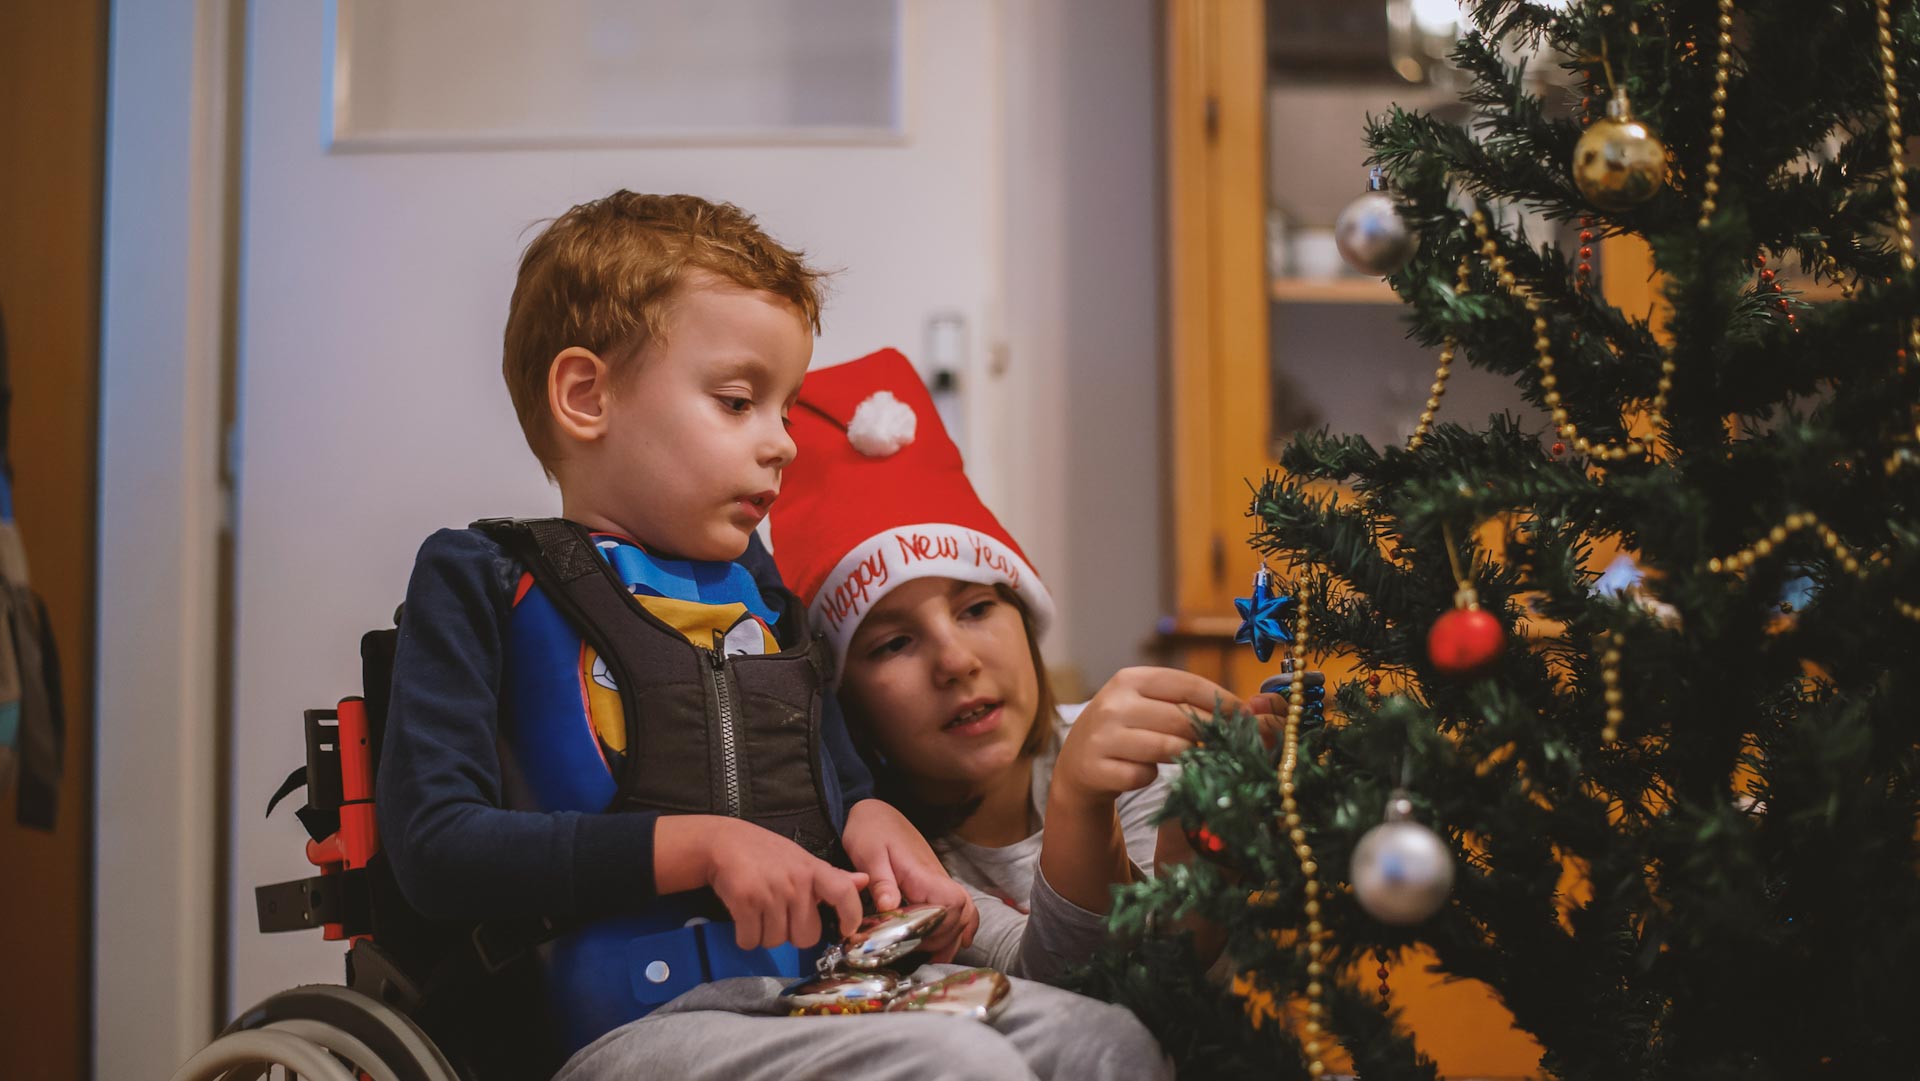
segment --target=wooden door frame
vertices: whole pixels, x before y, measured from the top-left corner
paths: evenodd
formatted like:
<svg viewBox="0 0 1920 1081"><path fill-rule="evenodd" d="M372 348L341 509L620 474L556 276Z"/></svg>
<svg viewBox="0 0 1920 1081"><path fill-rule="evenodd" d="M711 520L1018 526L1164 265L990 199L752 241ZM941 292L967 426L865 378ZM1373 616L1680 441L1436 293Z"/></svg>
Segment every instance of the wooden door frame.
<svg viewBox="0 0 1920 1081"><path fill-rule="evenodd" d="M98 340L107 45L107 0L19 0L0 9L0 186L7 193L0 209L0 296L13 397L8 428L14 521L26 556L28 585L42 598L55 647L64 724L51 822L22 823L16 809L24 777L0 789L0 955L11 977L0 994L0 1076L27 1078L84 1077L89 1073L93 752L96 731L90 689L94 666Z"/></svg>
<svg viewBox="0 0 1920 1081"><path fill-rule="evenodd" d="M1250 577L1256 559L1247 546L1249 493L1240 479L1255 464L1266 460L1269 313L1265 244L1265 16L1261 0L1167 0L1167 21L1170 495L1172 615L1162 630L1173 647L1218 638L1237 584ZM1190 667L1218 676L1199 650L1185 657Z"/></svg>

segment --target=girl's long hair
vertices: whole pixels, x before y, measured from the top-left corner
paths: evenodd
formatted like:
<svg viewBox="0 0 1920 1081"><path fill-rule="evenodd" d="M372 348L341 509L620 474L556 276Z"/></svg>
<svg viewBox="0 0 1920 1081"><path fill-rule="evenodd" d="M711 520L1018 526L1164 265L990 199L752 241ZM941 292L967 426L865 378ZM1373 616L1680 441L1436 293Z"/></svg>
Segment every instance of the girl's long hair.
<svg viewBox="0 0 1920 1081"><path fill-rule="evenodd" d="M976 798L956 804L939 804L922 798L913 779L885 759L874 733L872 719L852 701L843 697L841 702L855 747L875 778L875 795L898 809L930 841L953 831L977 810L981 801ZM1029 732L1020 750L1020 761L1031 761L1052 738L1059 707L1039 646L1039 639L1030 610L1013 590L1004 584L995 584L996 594L1020 615L1036 679L1037 701Z"/></svg>

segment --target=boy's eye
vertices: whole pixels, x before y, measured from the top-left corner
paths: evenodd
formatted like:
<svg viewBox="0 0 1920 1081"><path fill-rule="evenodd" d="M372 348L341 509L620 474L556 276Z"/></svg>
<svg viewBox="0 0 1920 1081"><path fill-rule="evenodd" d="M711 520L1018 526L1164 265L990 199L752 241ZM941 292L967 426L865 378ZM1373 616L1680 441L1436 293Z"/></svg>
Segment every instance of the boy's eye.
<svg viewBox="0 0 1920 1081"><path fill-rule="evenodd" d="M726 397L722 399L725 408L734 413L746 413L751 407L752 403L750 399L741 397Z"/></svg>

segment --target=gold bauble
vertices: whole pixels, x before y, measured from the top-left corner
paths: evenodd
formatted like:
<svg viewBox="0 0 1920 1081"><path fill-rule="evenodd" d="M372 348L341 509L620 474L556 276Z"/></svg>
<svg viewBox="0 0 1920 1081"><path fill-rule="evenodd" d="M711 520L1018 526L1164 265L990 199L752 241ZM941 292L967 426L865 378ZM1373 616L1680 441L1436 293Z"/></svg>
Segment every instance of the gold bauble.
<svg viewBox="0 0 1920 1081"><path fill-rule="evenodd" d="M1666 182L1666 149L1646 126L1632 119L1624 90L1619 90L1609 104L1607 118L1596 120L1575 145L1572 172L1578 189L1595 207L1610 211L1626 210L1651 198Z"/></svg>

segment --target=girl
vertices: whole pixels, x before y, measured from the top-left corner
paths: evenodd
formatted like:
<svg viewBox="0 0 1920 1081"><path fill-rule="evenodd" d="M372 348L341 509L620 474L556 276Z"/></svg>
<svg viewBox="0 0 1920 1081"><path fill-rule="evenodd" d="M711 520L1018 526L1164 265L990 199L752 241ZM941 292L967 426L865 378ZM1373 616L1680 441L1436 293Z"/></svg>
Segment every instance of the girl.
<svg viewBox="0 0 1920 1081"><path fill-rule="evenodd" d="M1164 800L1171 759L1191 745L1193 716L1242 705L1223 689L1199 676L1164 668L1133 668L1118 673L1086 704L1061 706L1050 689L1037 643L1053 614L1053 600L1017 546L975 494L918 376L900 353L888 349L851 363L808 373L790 420L796 447L769 530L774 560L835 652L837 688L856 739L872 762L884 797L908 813L929 837L950 873L974 892L980 923L972 945L956 959L1043 981L1090 954L1102 939L1111 886L1137 880L1155 865L1191 855L1177 823L1156 830L1151 819ZM1273 702L1263 697L1253 707L1269 712Z"/></svg>

